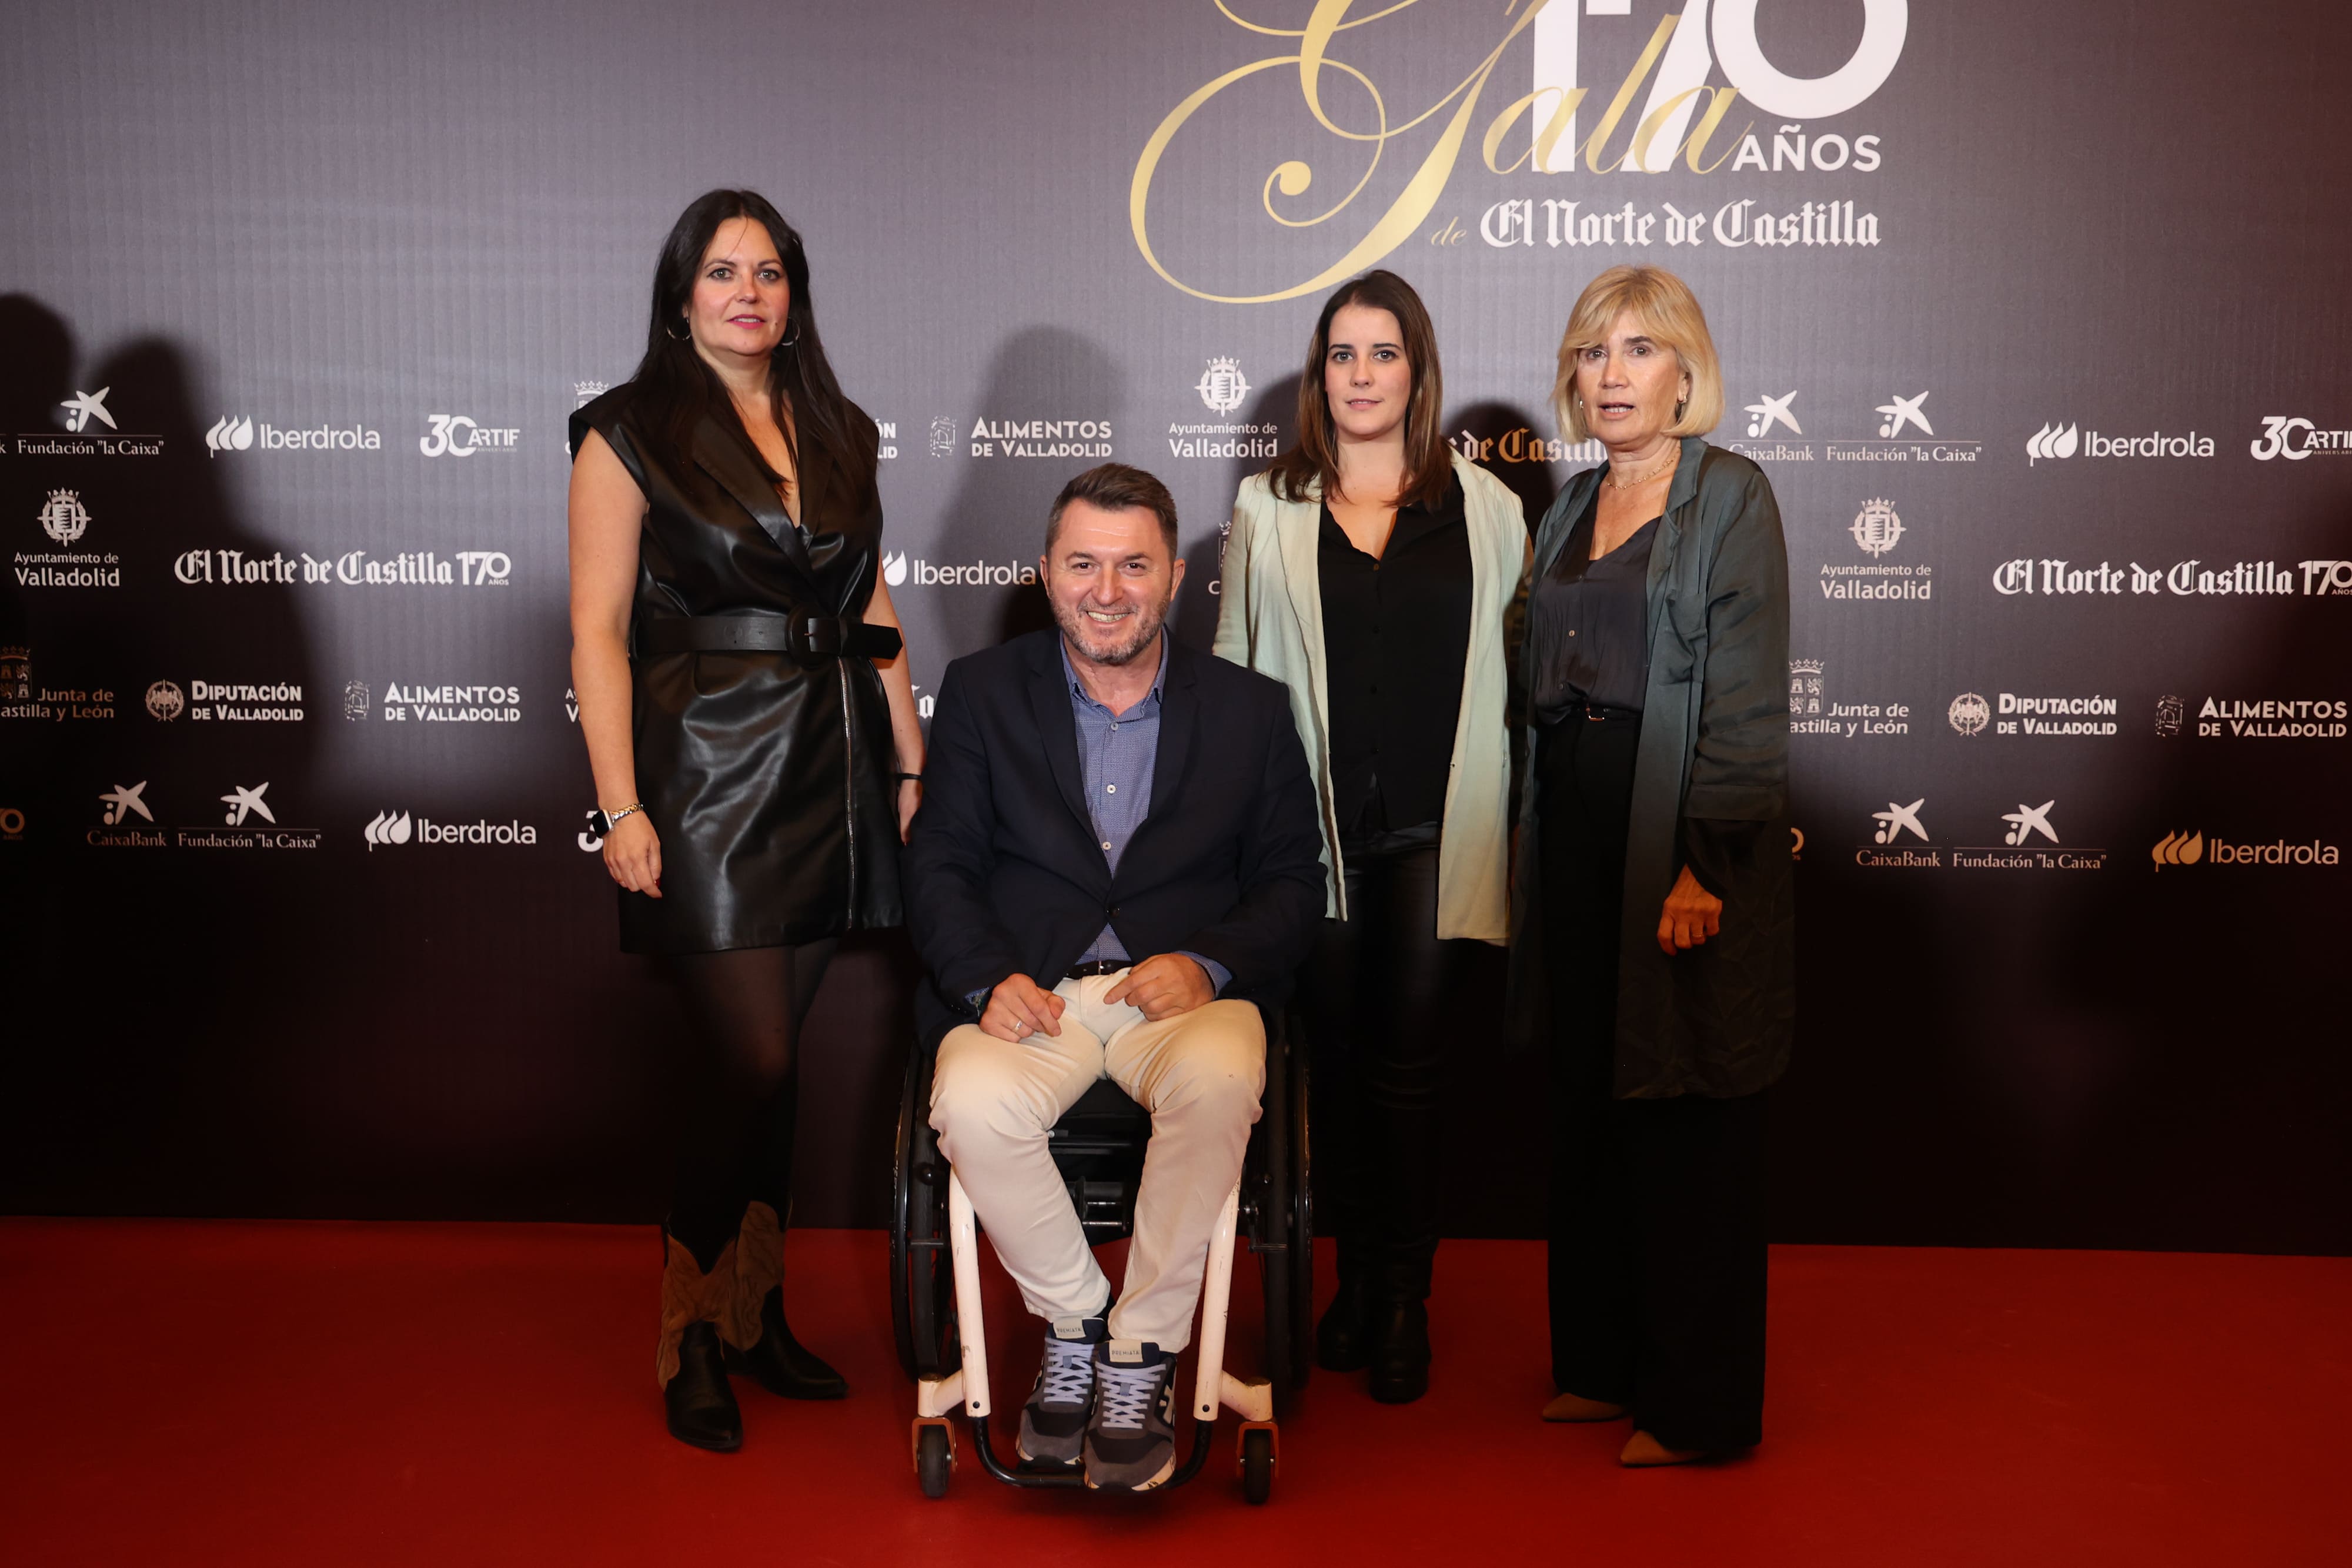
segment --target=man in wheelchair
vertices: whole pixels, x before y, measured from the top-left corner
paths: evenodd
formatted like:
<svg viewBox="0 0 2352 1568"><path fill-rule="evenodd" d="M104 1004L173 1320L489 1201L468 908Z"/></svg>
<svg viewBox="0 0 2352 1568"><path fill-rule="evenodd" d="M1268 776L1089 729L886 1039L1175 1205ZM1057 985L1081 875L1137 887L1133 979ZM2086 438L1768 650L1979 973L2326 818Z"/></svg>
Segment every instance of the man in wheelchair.
<svg viewBox="0 0 2352 1568"><path fill-rule="evenodd" d="M909 927L930 979L917 1005L925 1040L938 1044L929 1122L1029 1311L1048 1322L1044 1362L1020 1422L1018 1450L1024 1464L1083 1467L1089 1486L1147 1490L1174 1471L1172 1370L1188 1341L1213 1226L1240 1174L1265 1078L1265 1035L1258 1005L1282 1001L1317 933L1326 899L1316 797L1284 687L1270 679L1178 644L1162 628L1183 572L1170 492L1149 473L1110 463L1072 479L1052 507L1041 570L1057 627L953 662L944 676L930 729L924 795L902 865ZM1139 1190L1125 1281L1116 1303L1049 1153L1049 1130L1102 1077L1150 1110L1153 1128Z"/></svg>

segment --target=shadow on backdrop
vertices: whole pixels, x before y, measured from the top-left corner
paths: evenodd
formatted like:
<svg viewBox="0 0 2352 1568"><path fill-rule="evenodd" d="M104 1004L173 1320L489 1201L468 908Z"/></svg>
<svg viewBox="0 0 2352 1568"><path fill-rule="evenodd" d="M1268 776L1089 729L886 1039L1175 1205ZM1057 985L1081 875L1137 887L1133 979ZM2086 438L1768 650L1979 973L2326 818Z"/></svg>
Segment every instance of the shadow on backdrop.
<svg viewBox="0 0 2352 1568"><path fill-rule="evenodd" d="M1019 577L1022 569L1034 569L1043 550L1046 517L1054 498L1068 479L1108 458L1085 455L1045 456L971 455L973 434L969 423L957 433L963 451L960 483L946 508L937 545L940 567ZM1126 381L1115 361L1096 342L1065 328L1038 326L1019 329L998 349L982 384L978 413L990 423L1041 420L1108 420L1116 431L1123 423ZM951 645L986 647L1053 624L1050 608L1038 585L993 581L911 587L949 597L940 622L950 628ZM1048 441L1032 445L1095 444Z"/></svg>
<svg viewBox="0 0 2352 1568"><path fill-rule="evenodd" d="M12 455L5 471L7 517L35 517L49 492L70 491L89 518L74 549L119 557L119 586L30 591L8 611L34 690L87 696L44 706L90 712L11 735L3 779L38 812L26 871L7 901L13 949L74 1006L73 1049L21 1052L0 1133L18 1166L0 1207L34 1212L281 1213L309 1178L299 1090L309 1056L330 1050L340 976L321 977L316 893L324 873L319 851L180 847L173 831L222 828L237 790L255 790L284 829L323 828L308 723L198 720L197 680L300 686L303 705L321 706L296 587L185 585L173 569L185 551L268 558L279 548L247 526L209 451L186 353L163 338L133 340L76 376L71 327L41 303L18 294L0 302L0 401L15 434L57 432L61 397L102 392L114 434L161 437L155 455ZM98 847L83 842L89 830L111 825L163 837L163 846ZM137 806L103 802L130 790Z"/></svg>

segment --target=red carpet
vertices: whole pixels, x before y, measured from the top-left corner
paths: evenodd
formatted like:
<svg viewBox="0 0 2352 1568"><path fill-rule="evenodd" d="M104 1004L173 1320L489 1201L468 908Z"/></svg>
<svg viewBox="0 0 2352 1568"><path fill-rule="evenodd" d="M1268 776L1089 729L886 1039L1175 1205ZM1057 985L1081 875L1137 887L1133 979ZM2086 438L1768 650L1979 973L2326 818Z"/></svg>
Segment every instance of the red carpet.
<svg viewBox="0 0 2352 1568"><path fill-rule="evenodd" d="M1150 1498L1019 1494L987 1480L967 1457L946 1500L922 1500L908 1464L910 1397L889 1349L882 1238L856 1232L795 1232L789 1291L795 1330L842 1365L856 1392L845 1405L786 1405L743 1383L748 1440L734 1457L691 1452L663 1434L651 1372L656 1245L650 1231L548 1226L0 1221L0 1314L11 1347L0 1412L5 1561L32 1564L713 1563L1193 1563L1241 1559L1357 1564L1601 1560L1654 1564L2340 1564L2352 1560L2346 1410L2352 1407L2352 1260L1791 1247L1775 1250L1768 1444L1753 1457L1718 1467L1625 1473L1612 1462L1625 1427L1545 1427L1539 1247L1452 1241L1440 1253L1434 1391L1412 1407L1374 1406L1356 1380L1319 1373L1285 1440L1273 1502L1248 1509L1223 1455L1183 1491ZM1025 1395L1036 1343L998 1276L992 1335L1000 1408ZM1237 1357L1255 1355L1254 1269L1237 1269Z"/></svg>

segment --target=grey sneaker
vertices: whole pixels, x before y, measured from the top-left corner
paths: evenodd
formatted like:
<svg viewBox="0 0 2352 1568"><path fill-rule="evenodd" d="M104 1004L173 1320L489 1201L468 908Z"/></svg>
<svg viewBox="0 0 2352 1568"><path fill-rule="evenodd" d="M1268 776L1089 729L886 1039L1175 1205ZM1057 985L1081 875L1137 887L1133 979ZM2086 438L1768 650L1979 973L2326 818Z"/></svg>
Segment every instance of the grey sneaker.
<svg viewBox="0 0 2352 1568"><path fill-rule="evenodd" d="M1023 1410L1015 1448L1024 1466L1070 1468L1078 1465L1096 1389L1094 1350L1108 1335L1105 1318L1061 1318L1047 1324L1043 1364L1032 1393Z"/></svg>
<svg viewBox="0 0 2352 1568"><path fill-rule="evenodd" d="M1096 1347L1094 1370L1098 1388L1094 1412L1085 1436L1084 1458L1087 1486L1094 1489L1149 1490L1167 1480L1176 1469L1172 1423L1173 1379L1177 1357L1149 1343L1114 1339Z"/></svg>

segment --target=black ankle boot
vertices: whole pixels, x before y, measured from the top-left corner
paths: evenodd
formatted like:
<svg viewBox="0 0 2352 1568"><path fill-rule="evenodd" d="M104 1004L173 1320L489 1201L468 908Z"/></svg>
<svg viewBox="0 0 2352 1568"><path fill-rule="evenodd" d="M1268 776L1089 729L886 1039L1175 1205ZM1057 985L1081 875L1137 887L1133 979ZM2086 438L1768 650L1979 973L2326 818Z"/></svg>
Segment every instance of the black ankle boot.
<svg viewBox="0 0 2352 1568"><path fill-rule="evenodd" d="M780 1287L769 1290L761 1300L759 1313L761 1336L749 1350L724 1347L725 1370L752 1378L780 1397L816 1400L845 1398L848 1391L844 1377L824 1361L798 1343L784 1321Z"/></svg>
<svg viewBox="0 0 2352 1568"><path fill-rule="evenodd" d="M739 1448L742 1435L740 1410L727 1379L721 1345L714 1324L703 1321L688 1325L677 1345L678 1369L663 1388L668 1432L680 1441L708 1450L726 1452Z"/></svg>
<svg viewBox="0 0 2352 1568"><path fill-rule="evenodd" d="M1346 1373L1360 1370L1370 1364L1373 1354L1369 1281L1362 1273L1350 1274L1343 1271L1333 1303L1319 1322L1317 1332L1316 1364L1332 1372Z"/></svg>
<svg viewBox="0 0 2352 1568"><path fill-rule="evenodd" d="M1418 1399L1427 1391L1431 1356L1425 1303L1417 1300L1381 1301L1373 1312L1369 1389L1373 1399L1386 1403L1408 1403Z"/></svg>

